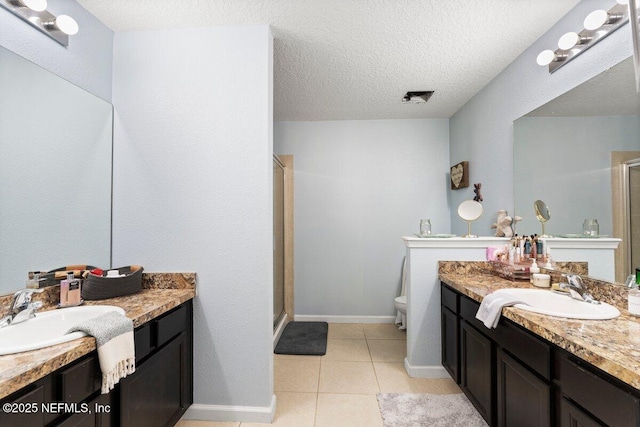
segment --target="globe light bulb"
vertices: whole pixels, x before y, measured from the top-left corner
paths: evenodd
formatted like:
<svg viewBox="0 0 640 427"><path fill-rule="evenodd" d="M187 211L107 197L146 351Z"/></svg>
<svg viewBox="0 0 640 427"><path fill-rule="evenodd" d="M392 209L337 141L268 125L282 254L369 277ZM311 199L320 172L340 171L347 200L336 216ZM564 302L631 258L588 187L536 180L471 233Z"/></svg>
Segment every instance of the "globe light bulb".
<svg viewBox="0 0 640 427"><path fill-rule="evenodd" d="M544 50L537 56L537 60L538 65L542 66L546 66L548 65L556 59L556 53L551 50Z"/></svg>
<svg viewBox="0 0 640 427"><path fill-rule="evenodd" d="M561 37L558 42L558 47L563 50L568 50L572 48L580 42L580 36L575 32L568 32Z"/></svg>
<svg viewBox="0 0 640 427"><path fill-rule="evenodd" d="M601 27L606 24L609 18L607 11L603 10L597 10L592 12L585 18L584 23L584 28L588 30L595 30Z"/></svg>
<svg viewBox="0 0 640 427"><path fill-rule="evenodd" d="M74 35L78 33L79 27L77 23L74 19L67 15L59 15L55 20L55 24L58 29L62 32L68 35Z"/></svg>
<svg viewBox="0 0 640 427"><path fill-rule="evenodd" d="M41 12L47 9L47 0L20 0L20 3L26 7L34 11Z"/></svg>

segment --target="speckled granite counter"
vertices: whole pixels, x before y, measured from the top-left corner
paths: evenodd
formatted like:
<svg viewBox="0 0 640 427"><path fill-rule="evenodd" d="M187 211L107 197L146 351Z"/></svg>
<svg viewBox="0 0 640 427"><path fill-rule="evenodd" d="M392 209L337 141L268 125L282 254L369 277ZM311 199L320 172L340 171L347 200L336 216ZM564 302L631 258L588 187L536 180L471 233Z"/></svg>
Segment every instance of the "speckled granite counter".
<svg viewBox="0 0 640 427"><path fill-rule="evenodd" d="M600 286L600 296L595 296L595 289L592 284L589 289L594 296L619 308L622 314L619 318L608 320L577 320L546 316L509 307L503 308L502 315L561 348L566 350L637 389L640 389L640 319L630 315L626 309L626 289L618 286L612 287L606 294L602 293L608 286ZM520 287L532 287L527 281L510 281L490 274L488 269L476 269L465 263L448 263L444 262L440 264L439 276L440 280L454 289L476 301L480 302L484 296L498 289Z"/></svg>
<svg viewBox="0 0 640 427"><path fill-rule="evenodd" d="M130 318L137 327L195 297L195 273L182 274L164 273L145 273L143 277L143 291L132 295L96 301L87 301L86 305L115 305L124 309L126 316ZM8 355L0 356L0 398L4 398L12 393L87 354L96 349L94 337L87 337L37 350ZM53 294L58 286L52 286Z"/></svg>

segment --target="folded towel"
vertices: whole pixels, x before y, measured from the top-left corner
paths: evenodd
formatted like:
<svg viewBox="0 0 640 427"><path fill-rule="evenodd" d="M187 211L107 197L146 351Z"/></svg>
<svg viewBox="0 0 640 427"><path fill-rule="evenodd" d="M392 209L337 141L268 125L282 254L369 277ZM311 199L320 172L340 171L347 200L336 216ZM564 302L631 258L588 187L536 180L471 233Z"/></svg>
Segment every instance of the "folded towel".
<svg viewBox="0 0 640 427"><path fill-rule="evenodd" d="M526 304L525 302L506 292L497 291L484 297L478 310L475 317L483 322L486 327L490 329L497 327L503 307L520 303L521 304Z"/></svg>
<svg viewBox="0 0 640 427"><path fill-rule="evenodd" d="M133 322L126 317L114 311L95 317L75 326L71 327L67 333L78 331L84 332L96 338L99 362L102 373L102 395L113 389L120 379L135 372L135 352L133 328Z"/></svg>

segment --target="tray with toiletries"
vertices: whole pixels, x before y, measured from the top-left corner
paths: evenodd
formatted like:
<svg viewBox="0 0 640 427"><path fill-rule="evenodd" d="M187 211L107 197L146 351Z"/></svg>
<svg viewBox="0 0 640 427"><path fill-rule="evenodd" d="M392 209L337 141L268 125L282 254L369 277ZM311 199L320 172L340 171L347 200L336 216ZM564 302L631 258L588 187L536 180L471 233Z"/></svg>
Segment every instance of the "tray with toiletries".
<svg viewBox="0 0 640 427"><path fill-rule="evenodd" d="M142 277L143 267L138 265L132 265L114 269L107 271L98 270L89 272L86 276L82 288L82 298L85 300L98 300L128 295L136 293L142 290Z"/></svg>

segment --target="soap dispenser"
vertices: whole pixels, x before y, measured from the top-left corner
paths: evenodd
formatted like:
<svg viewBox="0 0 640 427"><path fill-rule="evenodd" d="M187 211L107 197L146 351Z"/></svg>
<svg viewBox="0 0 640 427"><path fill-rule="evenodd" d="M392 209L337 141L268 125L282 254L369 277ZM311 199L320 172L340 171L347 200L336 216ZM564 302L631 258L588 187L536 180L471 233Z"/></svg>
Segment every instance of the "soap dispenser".
<svg viewBox="0 0 640 427"><path fill-rule="evenodd" d="M537 264L535 259L534 257L533 262L529 269L530 273L530 283L534 284L533 283L534 274L536 274L540 272L540 269Z"/></svg>

